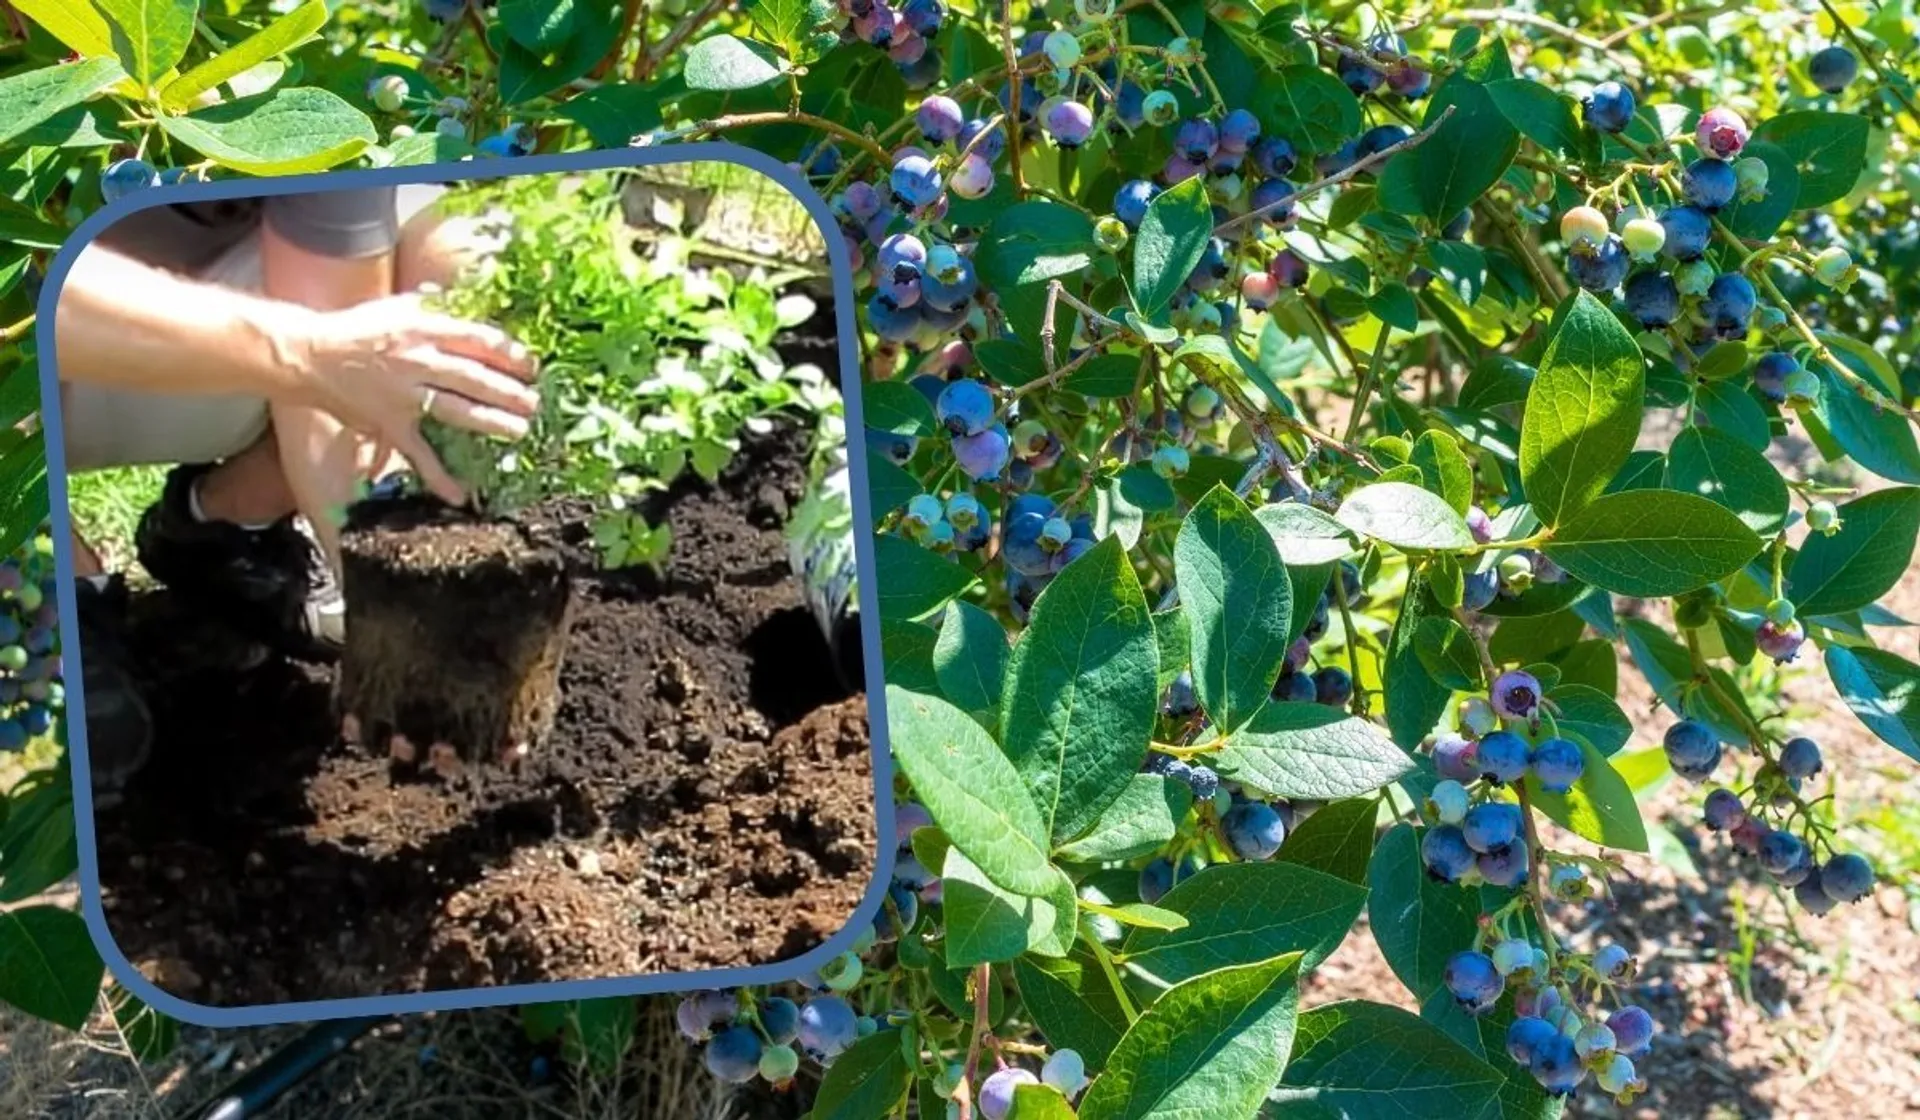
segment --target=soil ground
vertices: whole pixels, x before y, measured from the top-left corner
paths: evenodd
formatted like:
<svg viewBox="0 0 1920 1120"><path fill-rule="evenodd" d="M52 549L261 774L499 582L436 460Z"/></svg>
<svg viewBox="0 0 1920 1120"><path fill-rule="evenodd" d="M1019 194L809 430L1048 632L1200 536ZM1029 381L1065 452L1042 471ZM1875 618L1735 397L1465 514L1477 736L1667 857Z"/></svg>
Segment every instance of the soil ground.
<svg viewBox="0 0 1920 1120"><path fill-rule="evenodd" d="M122 951L172 993L203 1004L232 1005L721 967L791 959L838 931L867 889L872 864L874 791L864 705L832 675L824 641L788 572L781 527L805 485L804 440L790 428L748 443L715 487L690 476L665 494L650 520L670 523L674 542L665 573L640 570L583 577L561 680L562 700L552 739L518 767L471 769L447 783L398 775L383 752L339 743L327 667L275 661L243 675L195 664L180 652L203 645L159 590L137 604L130 646L156 711L155 758L97 818L106 916Z"/></svg>

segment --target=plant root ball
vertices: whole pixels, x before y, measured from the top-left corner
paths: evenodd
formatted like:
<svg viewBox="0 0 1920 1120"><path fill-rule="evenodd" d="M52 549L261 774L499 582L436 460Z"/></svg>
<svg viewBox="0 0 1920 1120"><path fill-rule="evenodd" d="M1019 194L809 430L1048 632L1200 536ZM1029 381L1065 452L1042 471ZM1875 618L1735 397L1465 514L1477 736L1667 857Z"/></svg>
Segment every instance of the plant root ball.
<svg viewBox="0 0 1920 1120"><path fill-rule="evenodd" d="M511 761L540 745L552 728L559 704L558 680L571 613L572 588L563 554L513 521L477 519L424 498L406 498L357 506L342 539L343 588L347 605L347 639L339 671L336 701L344 723L375 751L385 744L436 745L438 759L419 749L390 754L398 769L453 773L443 745L450 745L465 764Z"/></svg>

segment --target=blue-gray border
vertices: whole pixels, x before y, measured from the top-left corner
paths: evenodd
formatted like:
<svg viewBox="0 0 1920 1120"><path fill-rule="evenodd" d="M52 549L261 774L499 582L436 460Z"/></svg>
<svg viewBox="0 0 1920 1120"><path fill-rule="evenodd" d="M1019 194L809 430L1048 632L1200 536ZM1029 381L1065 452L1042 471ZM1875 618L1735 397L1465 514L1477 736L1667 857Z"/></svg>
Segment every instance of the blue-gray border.
<svg viewBox="0 0 1920 1120"><path fill-rule="evenodd" d="M770 983L791 980L847 951L880 910L895 862L891 756L885 732L887 726L852 278L844 239L830 235L837 225L824 199L794 170L766 154L727 141L648 147L163 186L110 203L81 223L53 258L39 304L39 323L52 325L60 290L78 252L111 224L141 209L166 204L330 190L491 179L514 175L566 173L716 160L745 166L775 180L802 203L821 231L829 259L835 303L855 531L859 608L872 745L878 849L873 879L847 925L812 951L787 961L740 968L319 1000L239 1007L201 1005L166 992L139 972L115 943L102 904L91 782L82 778L73 782L83 915L94 943L117 981L148 1004L179 1020L208 1027L239 1027L358 1016L400 1014ZM58 594L69 712L84 712L65 456L54 331L39 331L41 389L55 554L61 575ZM70 761L77 776L89 773L84 718L68 723Z"/></svg>

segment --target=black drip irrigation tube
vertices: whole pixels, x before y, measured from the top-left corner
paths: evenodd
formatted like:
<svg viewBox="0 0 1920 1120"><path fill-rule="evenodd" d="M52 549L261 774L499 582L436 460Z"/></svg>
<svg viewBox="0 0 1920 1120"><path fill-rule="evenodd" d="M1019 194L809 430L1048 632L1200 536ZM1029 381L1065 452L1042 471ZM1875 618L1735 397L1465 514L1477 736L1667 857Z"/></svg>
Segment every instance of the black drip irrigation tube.
<svg viewBox="0 0 1920 1120"><path fill-rule="evenodd" d="M233 1082L211 1102L186 1115L199 1120L242 1120L260 1115L278 1099L346 1051L352 1043L387 1021L391 1017L379 1016L321 1022L268 1056L262 1063Z"/></svg>

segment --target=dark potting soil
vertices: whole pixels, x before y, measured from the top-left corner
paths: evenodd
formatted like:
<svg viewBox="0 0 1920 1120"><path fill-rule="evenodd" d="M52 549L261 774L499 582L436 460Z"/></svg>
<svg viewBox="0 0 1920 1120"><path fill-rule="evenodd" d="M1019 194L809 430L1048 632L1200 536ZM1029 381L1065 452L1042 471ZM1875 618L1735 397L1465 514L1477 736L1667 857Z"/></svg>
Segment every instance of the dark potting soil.
<svg viewBox="0 0 1920 1120"><path fill-rule="evenodd" d="M781 528L805 486L804 439L789 429L749 441L715 487L689 477L660 496L651 516L669 521L674 539L666 572L585 573L579 578L554 730L546 745L514 767L471 767L449 780L404 774L377 747L342 744L333 712L331 668L276 661L242 674L194 665L191 651L209 644L158 590L135 602L129 646L157 719L154 759L96 819L107 920L121 949L169 991L200 1004L236 1005L734 966L790 959L839 930L867 890L874 852L874 791L864 702L835 679L825 643L788 571ZM570 548L586 545L586 526L559 507L534 516Z"/></svg>

